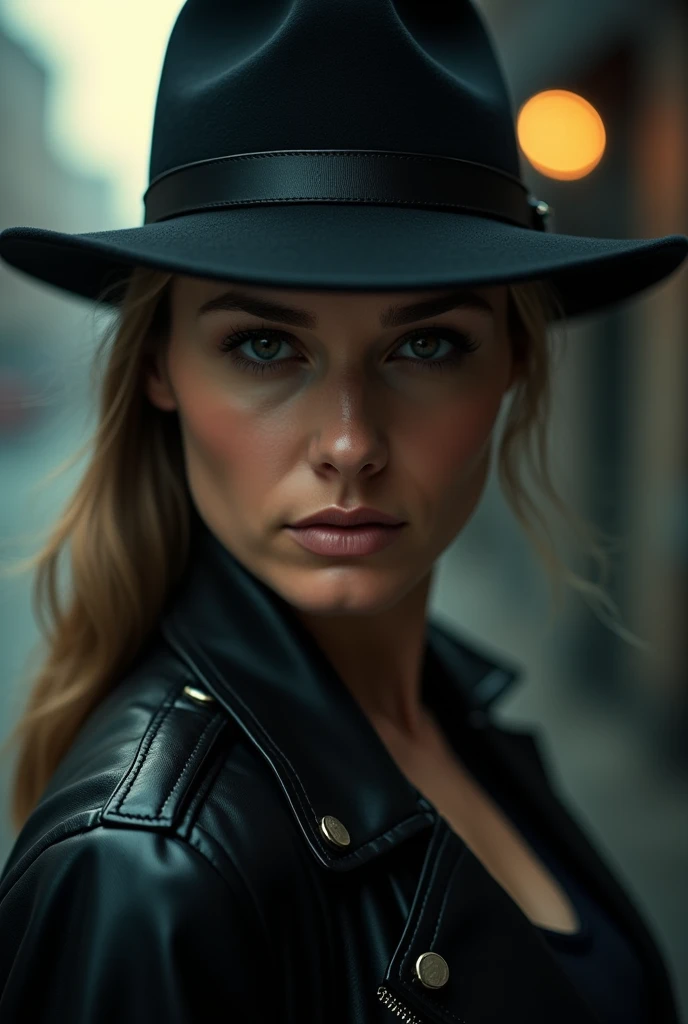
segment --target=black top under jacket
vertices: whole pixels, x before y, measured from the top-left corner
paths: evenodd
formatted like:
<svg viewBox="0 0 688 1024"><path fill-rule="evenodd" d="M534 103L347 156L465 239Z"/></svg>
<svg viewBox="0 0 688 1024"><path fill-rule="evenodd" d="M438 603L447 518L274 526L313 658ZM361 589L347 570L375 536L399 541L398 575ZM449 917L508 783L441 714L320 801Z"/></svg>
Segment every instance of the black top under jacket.
<svg viewBox="0 0 688 1024"><path fill-rule="evenodd" d="M200 1024L208 1020L237 1024L592 1024L678 1024L677 1004L664 959L642 915L552 781L543 736L497 723L493 709L520 672L496 661L438 623L428 621L422 694L459 758L494 791L572 896L592 940L584 949L564 948L533 924L441 816L400 771L360 706L285 600L240 564L196 515L188 568L136 662L88 717L8 855L0 880L0 1024Z"/></svg>
<svg viewBox="0 0 688 1024"><path fill-rule="evenodd" d="M490 794L566 892L577 914L579 926L575 932L569 933L538 926L538 930L551 947L552 952L579 992L584 996L606 1024L652 1024L646 968L633 943L616 920L594 896L582 875L557 854L537 818L529 817L526 811L499 783L499 779L489 773L489 765L482 760L478 749L473 752L472 774Z"/></svg>

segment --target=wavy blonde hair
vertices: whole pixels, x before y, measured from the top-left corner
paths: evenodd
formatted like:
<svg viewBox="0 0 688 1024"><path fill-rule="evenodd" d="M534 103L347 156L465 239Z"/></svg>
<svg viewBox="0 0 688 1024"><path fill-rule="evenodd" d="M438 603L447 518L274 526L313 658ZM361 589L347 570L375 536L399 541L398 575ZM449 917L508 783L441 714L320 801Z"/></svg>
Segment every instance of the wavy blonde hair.
<svg viewBox="0 0 688 1024"><path fill-rule="evenodd" d="M2 749L20 743L11 787L11 824L20 831L86 718L130 666L158 621L169 594L183 573L188 555L191 501L184 464L178 419L157 409L148 399L143 384L149 358L169 339L172 273L137 266L125 282L108 287L97 300L113 302L116 316L103 333L91 369L91 385L98 397L98 420L93 434L86 444L47 477L42 486L72 467L92 444L90 459L77 487L38 553L1 572L6 577L36 569L31 602L42 638L27 660L39 656L40 664L27 672L25 708ZM610 626L631 643L644 646L619 624L617 607L601 585L572 572L559 558L546 521L527 492L519 473L527 461L541 490L576 531L583 551L600 563L604 582L610 566L601 531L584 521L562 502L552 483L548 467L547 438L551 399L552 356L547 330L561 306L554 290L544 281L508 285L510 332L515 354L525 369L515 385L498 455L498 475L506 500L543 561L553 587L554 605L559 610L565 582L611 615ZM70 584L64 596L57 593L58 560L69 544Z"/></svg>

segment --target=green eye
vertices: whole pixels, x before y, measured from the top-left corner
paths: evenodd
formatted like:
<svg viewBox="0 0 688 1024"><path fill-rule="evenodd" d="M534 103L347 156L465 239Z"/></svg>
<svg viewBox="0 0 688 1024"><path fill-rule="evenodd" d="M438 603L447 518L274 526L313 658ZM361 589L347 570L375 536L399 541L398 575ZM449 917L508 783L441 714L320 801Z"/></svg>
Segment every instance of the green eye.
<svg viewBox="0 0 688 1024"><path fill-rule="evenodd" d="M231 353L231 361L241 369L261 375L268 373L280 372L285 365L292 363L294 359L266 360L247 358L235 351L240 346L261 341L271 343L265 347L279 350L279 346L284 342L289 343L290 334L272 329L251 329L236 331L223 338L219 346L220 350L225 353ZM403 361L423 369L444 369L456 366L462 362L465 356L477 350L481 345L465 333L444 327L426 327L415 330L404 338L399 347L412 344L421 337L431 337L448 342L451 350L440 359L433 359L429 357L413 358L401 357Z"/></svg>

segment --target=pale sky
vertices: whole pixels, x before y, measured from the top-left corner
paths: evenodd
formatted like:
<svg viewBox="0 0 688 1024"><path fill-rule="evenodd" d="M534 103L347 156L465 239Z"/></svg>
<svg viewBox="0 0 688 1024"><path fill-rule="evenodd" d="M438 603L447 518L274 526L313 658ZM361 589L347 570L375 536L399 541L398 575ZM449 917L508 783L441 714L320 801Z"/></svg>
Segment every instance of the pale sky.
<svg viewBox="0 0 688 1024"><path fill-rule="evenodd" d="M47 126L49 144L62 161L79 170L107 175L113 182L113 214L118 221L107 227L139 226L143 216L142 196L148 184L148 165L154 108L162 64L169 36L184 0L0 0L0 12L10 34L36 53L49 72Z"/></svg>

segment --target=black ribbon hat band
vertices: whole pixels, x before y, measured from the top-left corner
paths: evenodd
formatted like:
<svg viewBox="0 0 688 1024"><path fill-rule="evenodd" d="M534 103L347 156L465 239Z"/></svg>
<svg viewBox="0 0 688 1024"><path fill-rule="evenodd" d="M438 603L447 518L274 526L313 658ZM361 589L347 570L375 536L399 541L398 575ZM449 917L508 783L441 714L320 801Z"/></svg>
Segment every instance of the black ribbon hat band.
<svg viewBox="0 0 688 1024"><path fill-rule="evenodd" d="M144 196L146 224L214 208L289 202L341 202L401 205L467 212L495 218L526 228L545 230L550 208L530 194L521 181L495 168L457 158L404 152L374 151L353 149L250 152L199 161L183 165L161 175L151 183Z"/></svg>

